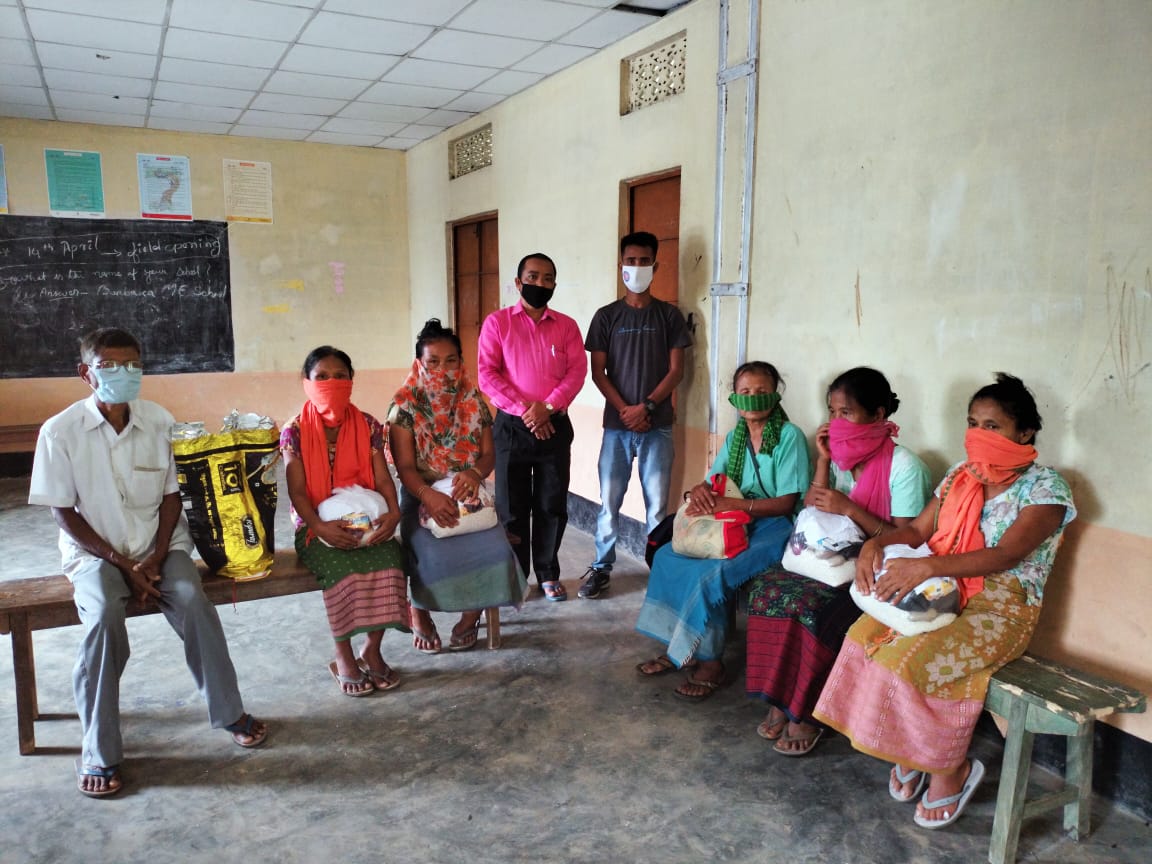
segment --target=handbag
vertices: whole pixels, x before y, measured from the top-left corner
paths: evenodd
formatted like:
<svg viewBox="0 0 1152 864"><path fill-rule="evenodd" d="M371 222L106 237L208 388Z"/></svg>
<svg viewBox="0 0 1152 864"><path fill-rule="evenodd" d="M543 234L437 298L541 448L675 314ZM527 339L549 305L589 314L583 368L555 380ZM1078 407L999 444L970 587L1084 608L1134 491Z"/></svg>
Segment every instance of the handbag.
<svg viewBox="0 0 1152 864"><path fill-rule="evenodd" d="M685 515L689 505L686 501L677 511L673 522L672 545L674 551L687 557L725 559L735 557L748 548L747 526L752 520L750 514L742 510L727 510L705 515L691 516ZM743 498L738 486L725 475L717 474L711 480L712 490L718 497Z"/></svg>

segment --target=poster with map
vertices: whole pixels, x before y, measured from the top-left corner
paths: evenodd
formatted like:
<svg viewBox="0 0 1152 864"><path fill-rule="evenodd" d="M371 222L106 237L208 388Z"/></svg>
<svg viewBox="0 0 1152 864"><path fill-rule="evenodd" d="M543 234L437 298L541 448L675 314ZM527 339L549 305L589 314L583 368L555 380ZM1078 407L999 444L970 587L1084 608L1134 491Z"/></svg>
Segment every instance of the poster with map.
<svg viewBox="0 0 1152 864"><path fill-rule="evenodd" d="M141 217L149 219L192 221L192 208L189 158L182 156L138 154L137 159Z"/></svg>

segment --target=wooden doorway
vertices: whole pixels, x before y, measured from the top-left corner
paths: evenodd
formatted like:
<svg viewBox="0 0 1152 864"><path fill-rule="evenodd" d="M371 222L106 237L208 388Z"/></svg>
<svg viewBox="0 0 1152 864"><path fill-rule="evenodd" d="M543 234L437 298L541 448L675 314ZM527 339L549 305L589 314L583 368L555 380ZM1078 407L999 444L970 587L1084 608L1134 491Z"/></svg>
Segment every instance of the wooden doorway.
<svg viewBox="0 0 1152 864"><path fill-rule="evenodd" d="M660 244L658 255L659 267L653 278L651 290L653 296L674 304L679 303L679 225L681 177L679 168L666 172L626 181L626 210L624 216L625 233L636 231L648 231L656 236ZM624 290L621 283L620 294Z"/></svg>
<svg viewBox="0 0 1152 864"><path fill-rule="evenodd" d="M479 333L483 319L500 307L498 220L496 214L488 213L451 225L455 327L462 343L465 364L473 381L477 381L477 350Z"/></svg>

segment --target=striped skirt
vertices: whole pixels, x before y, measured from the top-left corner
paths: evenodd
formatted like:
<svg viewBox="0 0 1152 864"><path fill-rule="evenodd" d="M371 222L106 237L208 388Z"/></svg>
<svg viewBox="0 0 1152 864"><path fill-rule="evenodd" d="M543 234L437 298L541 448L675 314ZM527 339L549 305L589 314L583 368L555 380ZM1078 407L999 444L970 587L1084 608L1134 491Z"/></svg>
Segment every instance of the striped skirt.
<svg viewBox="0 0 1152 864"><path fill-rule="evenodd" d="M332 634L336 641L345 641L360 633L393 628L409 631L409 606L407 594L407 582L403 569L403 553L396 539L375 546L346 550L333 548L314 538L310 544L306 542L307 529L302 527L295 534L295 547L301 561L316 577L323 590L323 598Z"/></svg>
<svg viewBox="0 0 1152 864"><path fill-rule="evenodd" d="M994 672L1025 652L1039 616L1040 607L1027 605L1025 592L1017 579L996 575L986 577L984 590L972 598L956 620L941 629L916 636L898 636L865 614L849 630L814 711L815 719L847 735L855 748L883 760L930 773L948 773L962 766Z"/></svg>

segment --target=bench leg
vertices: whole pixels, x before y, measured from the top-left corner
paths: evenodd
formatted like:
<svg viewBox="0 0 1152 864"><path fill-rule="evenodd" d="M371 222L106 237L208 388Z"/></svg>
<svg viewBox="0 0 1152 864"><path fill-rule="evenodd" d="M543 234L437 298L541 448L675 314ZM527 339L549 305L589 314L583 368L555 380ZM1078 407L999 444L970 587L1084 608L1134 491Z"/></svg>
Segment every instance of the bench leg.
<svg viewBox="0 0 1152 864"><path fill-rule="evenodd" d="M1066 785L1077 788L1077 799L1064 806L1064 829L1072 839L1078 840L1090 833L1090 814L1092 787L1094 720L1089 720L1079 735L1069 737L1067 743L1066 776Z"/></svg>
<svg viewBox="0 0 1152 864"><path fill-rule="evenodd" d="M487 646L491 651L499 648L501 643L500 630L500 613L498 607L489 607L484 610L487 634Z"/></svg>
<svg viewBox="0 0 1152 864"><path fill-rule="evenodd" d="M25 614L18 613L12 615L10 620L15 688L19 749L20 755L29 755L35 752L35 720L39 717L32 634Z"/></svg>
<svg viewBox="0 0 1152 864"><path fill-rule="evenodd" d="M1019 836L1026 798L1029 772L1035 734L1027 730L1028 704L1021 699L1015 699L1008 715L1008 735L1006 741L989 852L989 861L993 864L1014 864Z"/></svg>

